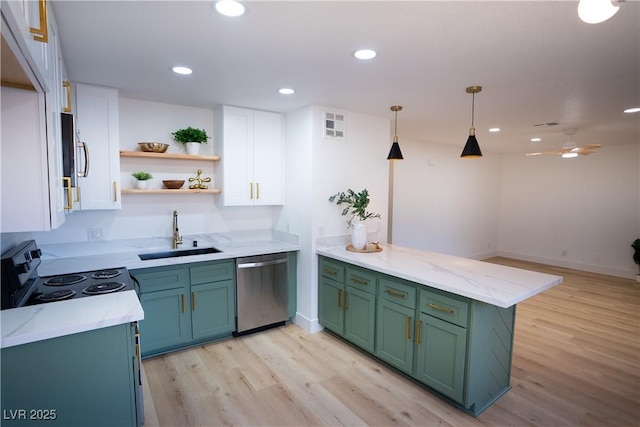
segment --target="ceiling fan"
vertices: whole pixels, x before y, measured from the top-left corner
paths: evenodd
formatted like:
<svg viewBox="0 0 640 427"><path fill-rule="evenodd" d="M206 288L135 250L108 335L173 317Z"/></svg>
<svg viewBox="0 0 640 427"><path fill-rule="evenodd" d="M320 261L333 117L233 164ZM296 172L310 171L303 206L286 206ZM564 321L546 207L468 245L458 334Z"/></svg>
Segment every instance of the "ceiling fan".
<svg viewBox="0 0 640 427"><path fill-rule="evenodd" d="M572 137L575 133L575 131L570 132L564 132L570 139L568 142L564 143L562 148L560 150L541 152L536 152L526 153L525 156L550 155L554 155L552 154L560 155L564 158L573 158L579 155L588 155L594 153L598 149L603 146L599 144L590 144L581 146L577 146L575 142Z"/></svg>

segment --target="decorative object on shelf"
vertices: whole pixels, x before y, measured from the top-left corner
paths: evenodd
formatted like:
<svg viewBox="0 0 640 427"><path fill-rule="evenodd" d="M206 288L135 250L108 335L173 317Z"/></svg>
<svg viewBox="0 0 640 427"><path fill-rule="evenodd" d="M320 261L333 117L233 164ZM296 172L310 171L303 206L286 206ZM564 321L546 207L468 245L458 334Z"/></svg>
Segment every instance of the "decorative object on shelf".
<svg viewBox="0 0 640 427"><path fill-rule="evenodd" d="M137 144L139 145L141 151L145 152L162 153L166 152L168 147L169 147L169 144L160 143L154 142L142 142Z"/></svg>
<svg viewBox="0 0 640 427"><path fill-rule="evenodd" d="M340 192L335 194L329 198L329 202L339 205L345 205L341 214L344 216L350 214L351 216L347 222L348 227L352 228L352 244L355 249L361 250L365 249L367 242L367 228L363 221L372 218L378 218L382 217L379 213L367 212L366 209L370 201L367 188L358 193L349 188L346 192Z"/></svg>
<svg viewBox="0 0 640 427"><path fill-rule="evenodd" d="M460 157L465 158L473 158L482 157L482 153L475 135L474 118L474 114L475 94L480 92L483 88L480 86L471 86L466 88L466 92L472 94L472 122L471 127L469 132L469 136L462 153Z"/></svg>
<svg viewBox="0 0 640 427"><path fill-rule="evenodd" d="M163 184L166 188L171 189L179 189L184 185L185 181L186 180L162 180Z"/></svg>
<svg viewBox="0 0 640 427"><path fill-rule="evenodd" d="M153 178L152 174L142 171L137 171L139 172L134 172L131 174L136 180L136 185L138 189L146 189L148 180L152 179Z"/></svg>
<svg viewBox="0 0 640 427"><path fill-rule="evenodd" d="M195 155L199 154L200 144L207 143L207 140L211 137L209 137L204 129L199 129L191 127L180 129L172 133L172 135L175 141L180 143L184 143L188 154Z"/></svg>
<svg viewBox="0 0 640 427"><path fill-rule="evenodd" d="M189 186L189 189L208 189L208 186L203 184L204 183L212 182L210 177L202 178L202 169L198 169L196 177L193 177L189 178L189 182L193 182L195 181L196 183Z"/></svg>
<svg viewBox="0 0 640 427"><path fill-rule="evenodd" d="M640 283L640 238L637 238L631 245L635 252L634 253L633 258L634 262L638 265L639 271L639 273L635 275L636 281Z"/></svg>
<svg viewBox="0 0 640 427"><path fill-rule="evenodd" d="M394 130L394 134L393 143L387 158L387 160L399 160L403 159L403 156L399 146L397 134L397 112L402 110L403 106L396 106L390 106L391 111L395 112Z"/></svg>

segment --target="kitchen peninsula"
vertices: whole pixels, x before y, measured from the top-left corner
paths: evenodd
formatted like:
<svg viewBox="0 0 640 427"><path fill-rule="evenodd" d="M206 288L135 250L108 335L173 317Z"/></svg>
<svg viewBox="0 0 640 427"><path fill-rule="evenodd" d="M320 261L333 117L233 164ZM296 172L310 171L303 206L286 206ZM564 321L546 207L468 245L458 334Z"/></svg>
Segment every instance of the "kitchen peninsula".
<svg viewBox="0 0 640 427"><path fill-rule="evenodd" d="M488 263L475 260L392 245L381 245L382 252L360 253L347 251L344 245L318 243L316 250L318 257L319 322L327 329L397 369L440 395L461 409L477 416L511 388L510 383L516 304L562 282L562 277Z"/></svg>

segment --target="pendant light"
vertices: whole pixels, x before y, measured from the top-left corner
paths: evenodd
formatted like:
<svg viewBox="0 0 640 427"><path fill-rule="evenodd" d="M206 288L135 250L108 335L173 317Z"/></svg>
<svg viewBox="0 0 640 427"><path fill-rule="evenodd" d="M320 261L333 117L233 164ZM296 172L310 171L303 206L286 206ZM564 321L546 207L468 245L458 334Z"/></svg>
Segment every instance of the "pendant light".
<svg viewBox="0 0 640 427"><path fill-rule="evenodd" d="M613 4L612 0L580 0L578 7L578 15L583 22L590 24L595 24L603 22L607 20L617 13L619 6Z"/></svg>
<svg viewBox="0 0 640 427"><path fill-rule="evenodd" d="M460 157L465 158L473 158L482 157L482 153L475 135L474 118L474 114L475 94L482 90L482 86L471 86L466 88L466 92L472 94L472 124L469 132L469 136L465 146L462 153Z"/></svg>
<svg viewBox="0 0 640 427"><path fill-rule="evenodd" d="M399 160L404 159L398 143L397 130L397 112L402 110L403 106L391 106L390 108L395 114L394 134L393 143L391 149L387 158L387 160Z"/></svg>

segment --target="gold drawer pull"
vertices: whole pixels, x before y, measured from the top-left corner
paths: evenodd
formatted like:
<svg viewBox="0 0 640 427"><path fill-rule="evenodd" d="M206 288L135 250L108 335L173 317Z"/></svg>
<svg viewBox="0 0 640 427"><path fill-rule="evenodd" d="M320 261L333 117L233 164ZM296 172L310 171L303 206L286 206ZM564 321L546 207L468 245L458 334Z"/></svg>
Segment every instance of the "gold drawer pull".
<svg viewBox="0 0 640 427"><path fill-rule="evenodd" d="M408 341L409 340L411 340L411 328L410 328L412 317L410 316L408 317L407 318L406 333Z"/></svg>
<svg viewBox="0 0 640 427"><path fill-rule="evenodd" d="M71 101L71 85L69 81L64 81L63 80L62 85L65 90L66 94L66 106L63 107L63 112L68 113L72 112Z"/></svg>
<svg viewBox="0 0 640 427"><path fill-rule="evenodd" d="M337 275L337 271L331 270L327 268L323 268L323 272L328 274Z"/></svg>
<svg viewBox="0 0 640 427"><path fill-rule="evenodd" d="M357 278L351 278L351 281L356 284L361 285L368 285L369 282L364 280L361 280Z"/></svg>
<svg viewBox="0 0 640 427"><path fill-rule="evenodd" d="M73 206L72 197L71 177L63 177L62 179L65 184L65 186L67 190L67 205L62 207L65 209L71 210Z"/></svg>
<svg viewBox="0 0 640 427"><path fill-rule="evenodd" d="M185 298L184 294L181 294L181 299L182 313L185 313L186 309L185 304Z"/></svg>
<svg viewBox="0 0 640 427"><path fill-rule="evenodd" d="M256 183L256 199L259 199L260 197L260 187L259 183Z"/></svg>
<svg viewBox="0 0 640 427"><path fill-rule="evenodd" d="M416 344L421 344L421 331L422 321L418 321L417 327L416 338Z"/></svg>
<svg viewBox="0 0 640 427"><path fill-rule="evenodd" d="M39 28L30 27L30 33L34 34L33 39L40 42L48 43L48 20L47 11L46 0L39 0L38 4L39 16Z"/></svg>
<svg viewBox="0 0 640 427"><path fill-rule="evenodd" d="M392 296L400 298L406 298L406 294L402 293L396 292L390 289L385 289L385 291L383 291L391 296Z"/></svg>
<svg viewBox="0 0 640 427"><path fill-rule="evenodd" d="M348 308L348 293L346 290L344 293L344 309L347 310Z"/></svg>
<svg viewBox="0 0 640 427"><path fill-rule="evenodd" d="M338 307L342 307L342 290L339 290L338 293Z"/></svg>
<svg viewBox="0 0 640 427"><path fill-rule="evenodd" d="M435 304L430 303L426 305L428 306L428 307L441 312L448 314L450 314L454 313L454 310L449 309L439 306Z"/></svg>

